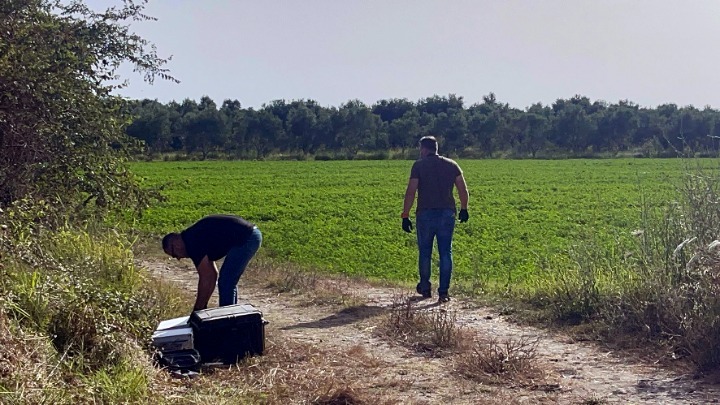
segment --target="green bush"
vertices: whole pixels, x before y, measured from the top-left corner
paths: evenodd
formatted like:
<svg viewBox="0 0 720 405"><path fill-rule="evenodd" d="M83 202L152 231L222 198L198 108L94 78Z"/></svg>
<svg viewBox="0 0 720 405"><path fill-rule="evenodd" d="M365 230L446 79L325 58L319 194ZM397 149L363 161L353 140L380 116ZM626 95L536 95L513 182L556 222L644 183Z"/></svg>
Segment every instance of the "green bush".
<svg viewBox="0 0 720 405"><path fill-rule="evenodd" d="M0 67L0 133L0 208L6 208L22 200L47 200L51 209L43 213L45 217L62 222L65 218L83 219L88 215L103 214L110 210L140 209L148 204L150 195L140 187L138 181L128 170L126 164L133 152L143 146L123 133L127 117L122 112L126 102L122 97L111 95L120 86L109 80L121 64L130 63L150 81L157 77L173 80L162 67L166 61L158 57L149 43L128 30L128 21L147 19L142 13L143 6L128 3L102 12L93 12L81 1L65 2L35 0L3 2L0 8L0 47L4 54Z"/></svg>

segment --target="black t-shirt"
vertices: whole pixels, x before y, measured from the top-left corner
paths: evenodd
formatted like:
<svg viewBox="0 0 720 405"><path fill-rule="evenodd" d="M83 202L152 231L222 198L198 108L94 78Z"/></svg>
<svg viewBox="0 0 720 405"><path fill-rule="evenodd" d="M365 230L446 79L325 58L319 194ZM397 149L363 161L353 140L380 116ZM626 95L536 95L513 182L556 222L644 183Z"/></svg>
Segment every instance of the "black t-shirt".
<svg viewBox="0 0 720 405"><path fill-rule="evenodd" d="M231 215L211 215L203 218L185 230L181 232L181 236L185 245L187 254L196 266L200 263L205 256L208 256L209 260L215 261L227 255L231 248L242 245L251 235L255 225L240 217Z"/></svg>

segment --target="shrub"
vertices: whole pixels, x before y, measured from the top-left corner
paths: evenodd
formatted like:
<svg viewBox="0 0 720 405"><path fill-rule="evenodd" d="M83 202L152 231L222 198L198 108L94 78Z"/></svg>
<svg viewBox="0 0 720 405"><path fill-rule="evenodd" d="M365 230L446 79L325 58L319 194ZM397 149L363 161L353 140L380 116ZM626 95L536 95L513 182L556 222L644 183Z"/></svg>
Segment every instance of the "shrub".
<svg viewBox="0 0 720 405"><path fill-rule="evenodd" d="M444 310L438 307L434 310L420 310L413 305L413 300L404 296L398 296L394 298L392 308L388 316L384 317L378 329L380 335L385 337L392 341L413 349L418 352L434 355L441 355L445 352L452 352L462 349L467 340L465 331L457 325L455 313Z"/></svg>
<svg viewBox="0 0 720 405"><path fill-rule="evenodd" d="M151 81L156 77L172 79L161 67L166 61L159 58L146 41L128 31L126 23L135 19L148 19L142 13L143 7L129 4L98 13L92 11L80 1L67 2L37 1L4 2L0 9L0 28L4 58L0 68L0 128L0 207L7 207L22 199L50 201L52 209L44 215L59 221L68 218L81 218L88 212L103 213L110 209L140 208L148 204L148 194L141 189L137 180L127 169L125 164L139 144L125 136L123 129L125 118L121 112L125 100L110 93L119 86L109 82L119 65L130 62Z"/></svg>
<svg viewBox="0 0 720 405"><path fill-rule="evenodd" d="M537 352L538 338L521 337L517 339L508 339L501 342L494 339L476 342L469 350L459 356L455 363L455 369L460 375L479 382L496 383L511 381L526 381L537 380L542 374L535 361Z"/></svg>

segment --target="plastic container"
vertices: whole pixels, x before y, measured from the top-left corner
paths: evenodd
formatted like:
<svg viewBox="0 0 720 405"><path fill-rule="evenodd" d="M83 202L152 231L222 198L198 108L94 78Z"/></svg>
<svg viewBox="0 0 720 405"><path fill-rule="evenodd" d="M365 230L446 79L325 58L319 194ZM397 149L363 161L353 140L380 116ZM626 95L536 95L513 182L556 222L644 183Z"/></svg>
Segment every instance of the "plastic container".
<svg viewBox="0 0 720 405"><path fill-rule="evenodd" d="M184 350L189 350L194 349L193 329L189 326L179 327L163 330L156 330L152 336L152 345L162 352L166 352Z"/></svg>
<svg viewBox="0 0 720 405"><path fill-rule="evenodd" d="M200 354L203 363L219 360L227 364L233 363L249 355L262 355L265 348L265 327L267 323L258 309L249 304L239 304L196 311L190 316L190 324L194 333L194 342L195 348Z"/></svg>

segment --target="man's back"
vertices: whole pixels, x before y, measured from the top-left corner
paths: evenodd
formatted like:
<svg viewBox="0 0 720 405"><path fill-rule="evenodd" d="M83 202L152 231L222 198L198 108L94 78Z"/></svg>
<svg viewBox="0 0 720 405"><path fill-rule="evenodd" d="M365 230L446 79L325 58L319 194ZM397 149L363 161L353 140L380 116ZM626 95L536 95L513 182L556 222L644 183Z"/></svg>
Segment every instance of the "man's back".
<svg viewBox="0 0 720 405"><path fill-rule="evenodd" d="M456 178L463 173L458 164L453 160L435 154L429 155L415 162L412 167L410 177L418 179L418 197L417 212L429 209L456 209L455 202L452 193Z"/></svg>
<svg viewBox="0 0 720 405"><path fill-rule="evenodd" d="M213 261L218 260L226 255L232 246L238 246L244 243L252 233L254 225L243 218L231 215L210 215L200 220L185 230L181 234L183 239L188 253L190 257L196 265L206 256Z"/></svg>

